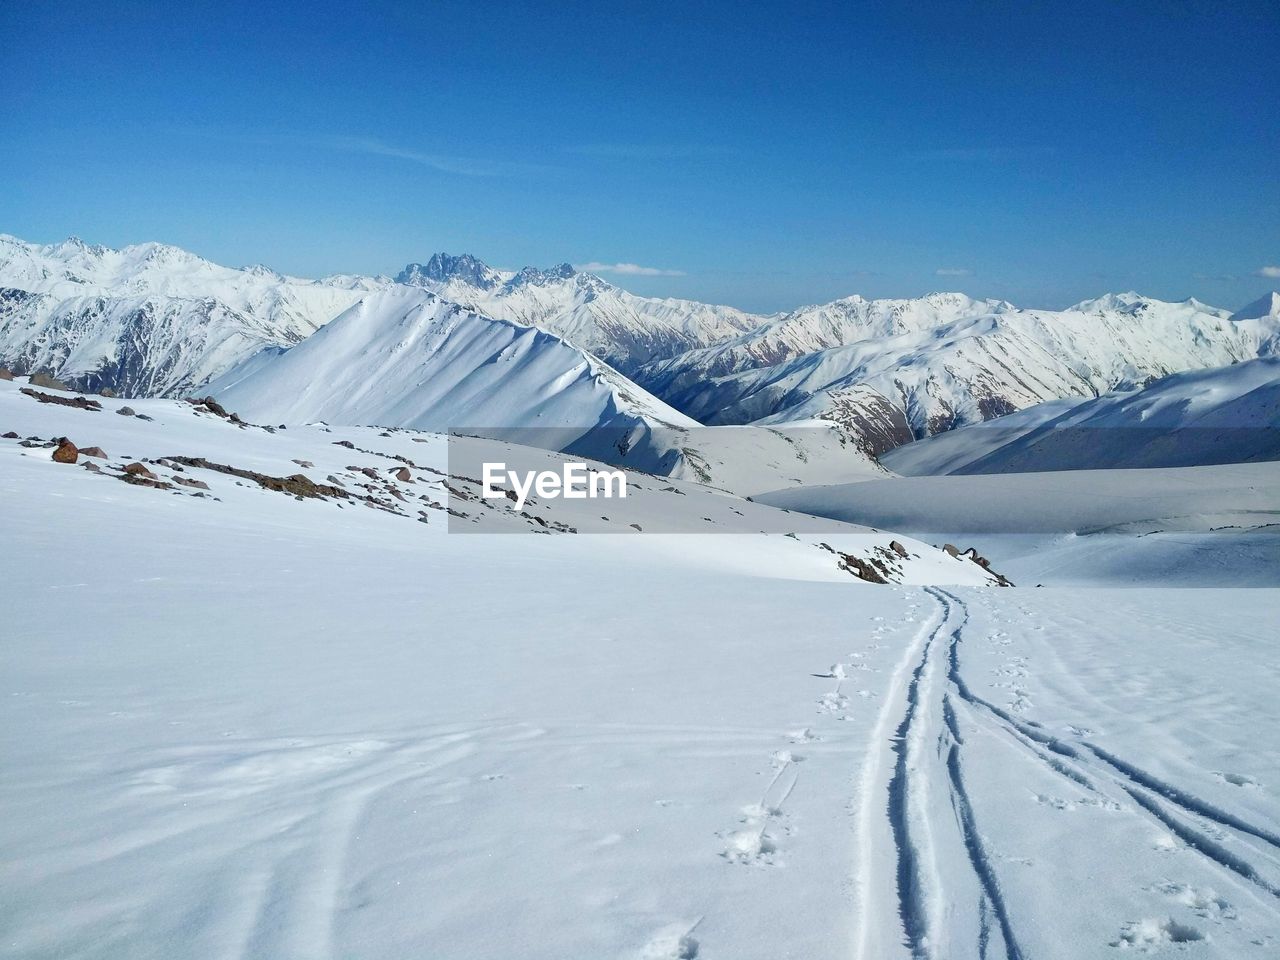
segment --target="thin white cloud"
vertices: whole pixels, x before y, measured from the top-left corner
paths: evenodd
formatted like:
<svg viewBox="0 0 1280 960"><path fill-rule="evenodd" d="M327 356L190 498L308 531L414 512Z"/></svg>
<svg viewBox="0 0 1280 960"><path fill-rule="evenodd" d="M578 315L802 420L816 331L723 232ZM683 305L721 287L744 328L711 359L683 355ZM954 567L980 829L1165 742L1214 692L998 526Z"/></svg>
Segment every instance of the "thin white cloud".
<svg viewBox="0 0 1280 960"><path fill-rule="evenodd" d="M1256 271L1256 276L1269 279L1280 279L1280 266L1265 266Z"/></svg>
<svg viewBox="0 0 1280 960"><path fill-rule="evenodd" d="M556 172L558 168L549 165L444 154L410 148L371 137L348 135L317 135L289 132L231 132L202 128L191 128L189 132L199 136L225 141L270 147L300 147L397 159L421 165L439 172L466 177L507 177L536 176Z"/></svg>
<svg viewBox="0 0 1280 960"><path fill-rule="evenodd" d="M971 275L971 271L967 269L957 268L939 268L935 271L935 275L939 277L963 277Z"/></svg>
<svg viewBox="0 0 1280 960"><path fill-rule="evenodd" d="M594 273L609 273L621 275L640 276L656 276L677 277L686 275L685 271L648 267L633 263L620 262L612 264L592 261L587 263L575 265L576 270Z"/></svg>
<svg viewBox="0 0 1280 960"><path fill-rule="evenodd" d="M441 172L472 177L493 177L534 175L546 173L553 169L545 165L463 157L425 152L390 144L374 138L346 136L318 138L317 143L335 150L401 159L419 164Z"/></svg>

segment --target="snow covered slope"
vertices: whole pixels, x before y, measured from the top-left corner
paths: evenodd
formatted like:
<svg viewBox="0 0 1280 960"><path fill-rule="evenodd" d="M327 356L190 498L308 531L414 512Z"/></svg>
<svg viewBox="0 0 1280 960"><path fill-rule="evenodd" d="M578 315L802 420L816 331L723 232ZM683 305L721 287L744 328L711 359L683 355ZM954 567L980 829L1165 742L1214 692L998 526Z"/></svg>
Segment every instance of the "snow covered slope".
<svg viewBox="0 0 1280 960"><path fill-rule="evenodd" d="M711 379L696 378L683 388L658 394L686 413L709 423L774 423L824 418L846 423L855 431L863 419L885 424L900 417L909 428L899 442L1003 415L1046 400L1075 396L1088 397L1123 386L1134 386L1177 371L1230 364L1274 349L1280 317L1230 320L1193 302L1171 304L1142 298L1122 303L1109 299L1093 312L1019 310L1006 308L892 336L866 340Z"/></svg>
<svg viewBox="0 0 1280 960"><path fill-rule="evenodd" d="M175 247L150 242L116 250L71 239L55 245L36 245L0 234L0 364L24 371L48 370L65 381L92 390L107 386L126 396L177 395L197 387L265 347L284 347L301 341L369 291L390 285L390 280L340 276L316 281L286 277L260 266L237 270L219 266Z"/></svg>
<svg viewBox="0 0 1280 960"><path fill-rule="evenodd" d="M637 388L611 368L548 332L515 322L488 318L419 288L399 285L365 297L310 339L282 353L253 359L213 383L210 389L228 405L252 420L384 425L434 430L504 428L565 429L564 444L591 429L630 431L647 423L693 428L698 424Z"/></svg>
<svg viewBox="0 0 1280 960"><path fill-rule="evenodd" d="M886 465L902 474L989 473L1110 468L1187 466L1280 459L1280 357L1265 357L1221 368L1174 374L1138 390L1115 392L1082 402L1059 402L1034 406L1019 413L909 444L883 457Z"/></svg>
<svg viewBox="0 0 1280 960"><path fill-rule="evenodd" d="M438 439L407 431L312 426L266 431L166 399L130 402L146 419L118 415L122 401L102 399L100 411L43 403L0 381L0 428L37 441L0 437L0 605L5 609L0 740L0 883L5 892L0 957L116 958L528 958L903 960L914 957L1099 960L1131 953L1264 960L1280 936L1279 746L1277 740L1274 639L1275 590L1098 590L876 587L857 581L805 536L640 536L626 524L666 509L723 530L747 530L777 510L678 482L644 485L626 518L580 509L580 522L605 536L457 536L440 508L448 465ZM978 569L904 540L920 583ZM54 462L42 441L61 435L104 448L93 469ZM302 499L216 465L342 490ZM884 547L890 534L827 524L837 549ZM530 521L504 506L483 513L488 523L526 529ZM119 480L134 457L168 487Z"/></svg>
<svg viewBox="0 0 1280 960"><path fill-rule="evenodd" d="M995 567L1021 585L1165 586L1169 587L1280 586L1280 461L1171 468L1076 470L1068 472L1016 473L975 476L927 476L788 490L759 496L756 500L824 517L903 530L932 543L978 544Z"/></svg>
<svg viewBox="0 0 1280 960"><path fill-rule="evenodd" d="M464 304L485 315L538 326L599 357L626 374L653 358L664 358L729 338L757 326L764 318L731 308L672 298L660 299L639 297L565 263L547 270L528 267L516 272L496 271L470 255L455 256L439 253L424 264L410 263L396 279L401 283L423 287L448 300Z"/></svg>

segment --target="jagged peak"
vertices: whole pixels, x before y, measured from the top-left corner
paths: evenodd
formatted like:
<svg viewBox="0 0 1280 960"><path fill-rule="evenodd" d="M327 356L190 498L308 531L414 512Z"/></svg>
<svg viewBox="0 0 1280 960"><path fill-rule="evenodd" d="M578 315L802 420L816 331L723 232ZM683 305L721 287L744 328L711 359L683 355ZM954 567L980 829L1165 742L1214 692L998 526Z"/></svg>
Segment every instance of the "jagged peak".
<svg viewBox="0 0 1280 960"><path fill-rule="evenodd" d="M523 268L507 281L506 286L512 289L522 286L535 285L544 285L558 281L570 279L577 275L575 268L569 263L562 263L553 267L545 269L528 266Z"/></svg>
<svg viewBox="0 0 1280 960"><path fill-rule="evenodd" d="M437 252L424 264L415 262L407 265L395 279L398 283L423 287L429 282L444 283L452 279L460 279L480 289L491 289L501 281L499 275L483 261L470 254L451 255L445 252Z"/></svg>

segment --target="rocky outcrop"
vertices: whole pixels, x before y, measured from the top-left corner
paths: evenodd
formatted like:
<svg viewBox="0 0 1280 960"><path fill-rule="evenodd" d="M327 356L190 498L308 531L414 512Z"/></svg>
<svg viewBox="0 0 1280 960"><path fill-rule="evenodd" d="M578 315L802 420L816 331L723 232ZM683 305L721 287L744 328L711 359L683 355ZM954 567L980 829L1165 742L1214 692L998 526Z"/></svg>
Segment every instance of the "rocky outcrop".
<svg viewBox="0 0 1280 960"><path fill-rule="evenodd" d="M63 397L35 390L25 386L20 392L42 403L46 403L67 406L79 409L94 411L101 411L102 407L99 402L82 396L70 397ZM36 382L34 377L31 382Z"/></svg>

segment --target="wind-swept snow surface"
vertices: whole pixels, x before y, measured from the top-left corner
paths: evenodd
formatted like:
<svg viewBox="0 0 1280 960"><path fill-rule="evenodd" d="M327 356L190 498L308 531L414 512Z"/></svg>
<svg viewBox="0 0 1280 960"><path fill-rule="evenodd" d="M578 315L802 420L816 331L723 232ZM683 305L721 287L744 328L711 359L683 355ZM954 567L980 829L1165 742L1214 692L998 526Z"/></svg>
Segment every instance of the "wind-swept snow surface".
<svg viewBox="0 0 1280 960"><path fill-rule="evenodd" d="M299 425L241 426L203 406L176 402L113 400L47 402L1 383L0 452L5 642L0 647L0 816L1 956L16 958L637 958L1110 958L1125 950L1177 950L1212 958L1269 957L1280 940L1280 745L1261 733L1276 728L1275 590L999 590L978 565L889 532L816 521L675 480L645 478L633 502L536 505L612 536L446 534L446 486L474 489L448 471L442 440L410 431ZM875 586L853 577L817 539L870 556L896 539L916 585ZM644 535L629 525L662 510L722 530L751 530L767 516L795 522L797 535ZM468 505L452 523L515 530L546 529L508 507ZM103 449L75 465L53 462L47 440L62 436ZM155 476L120 470L135 459Z"/></svg>

